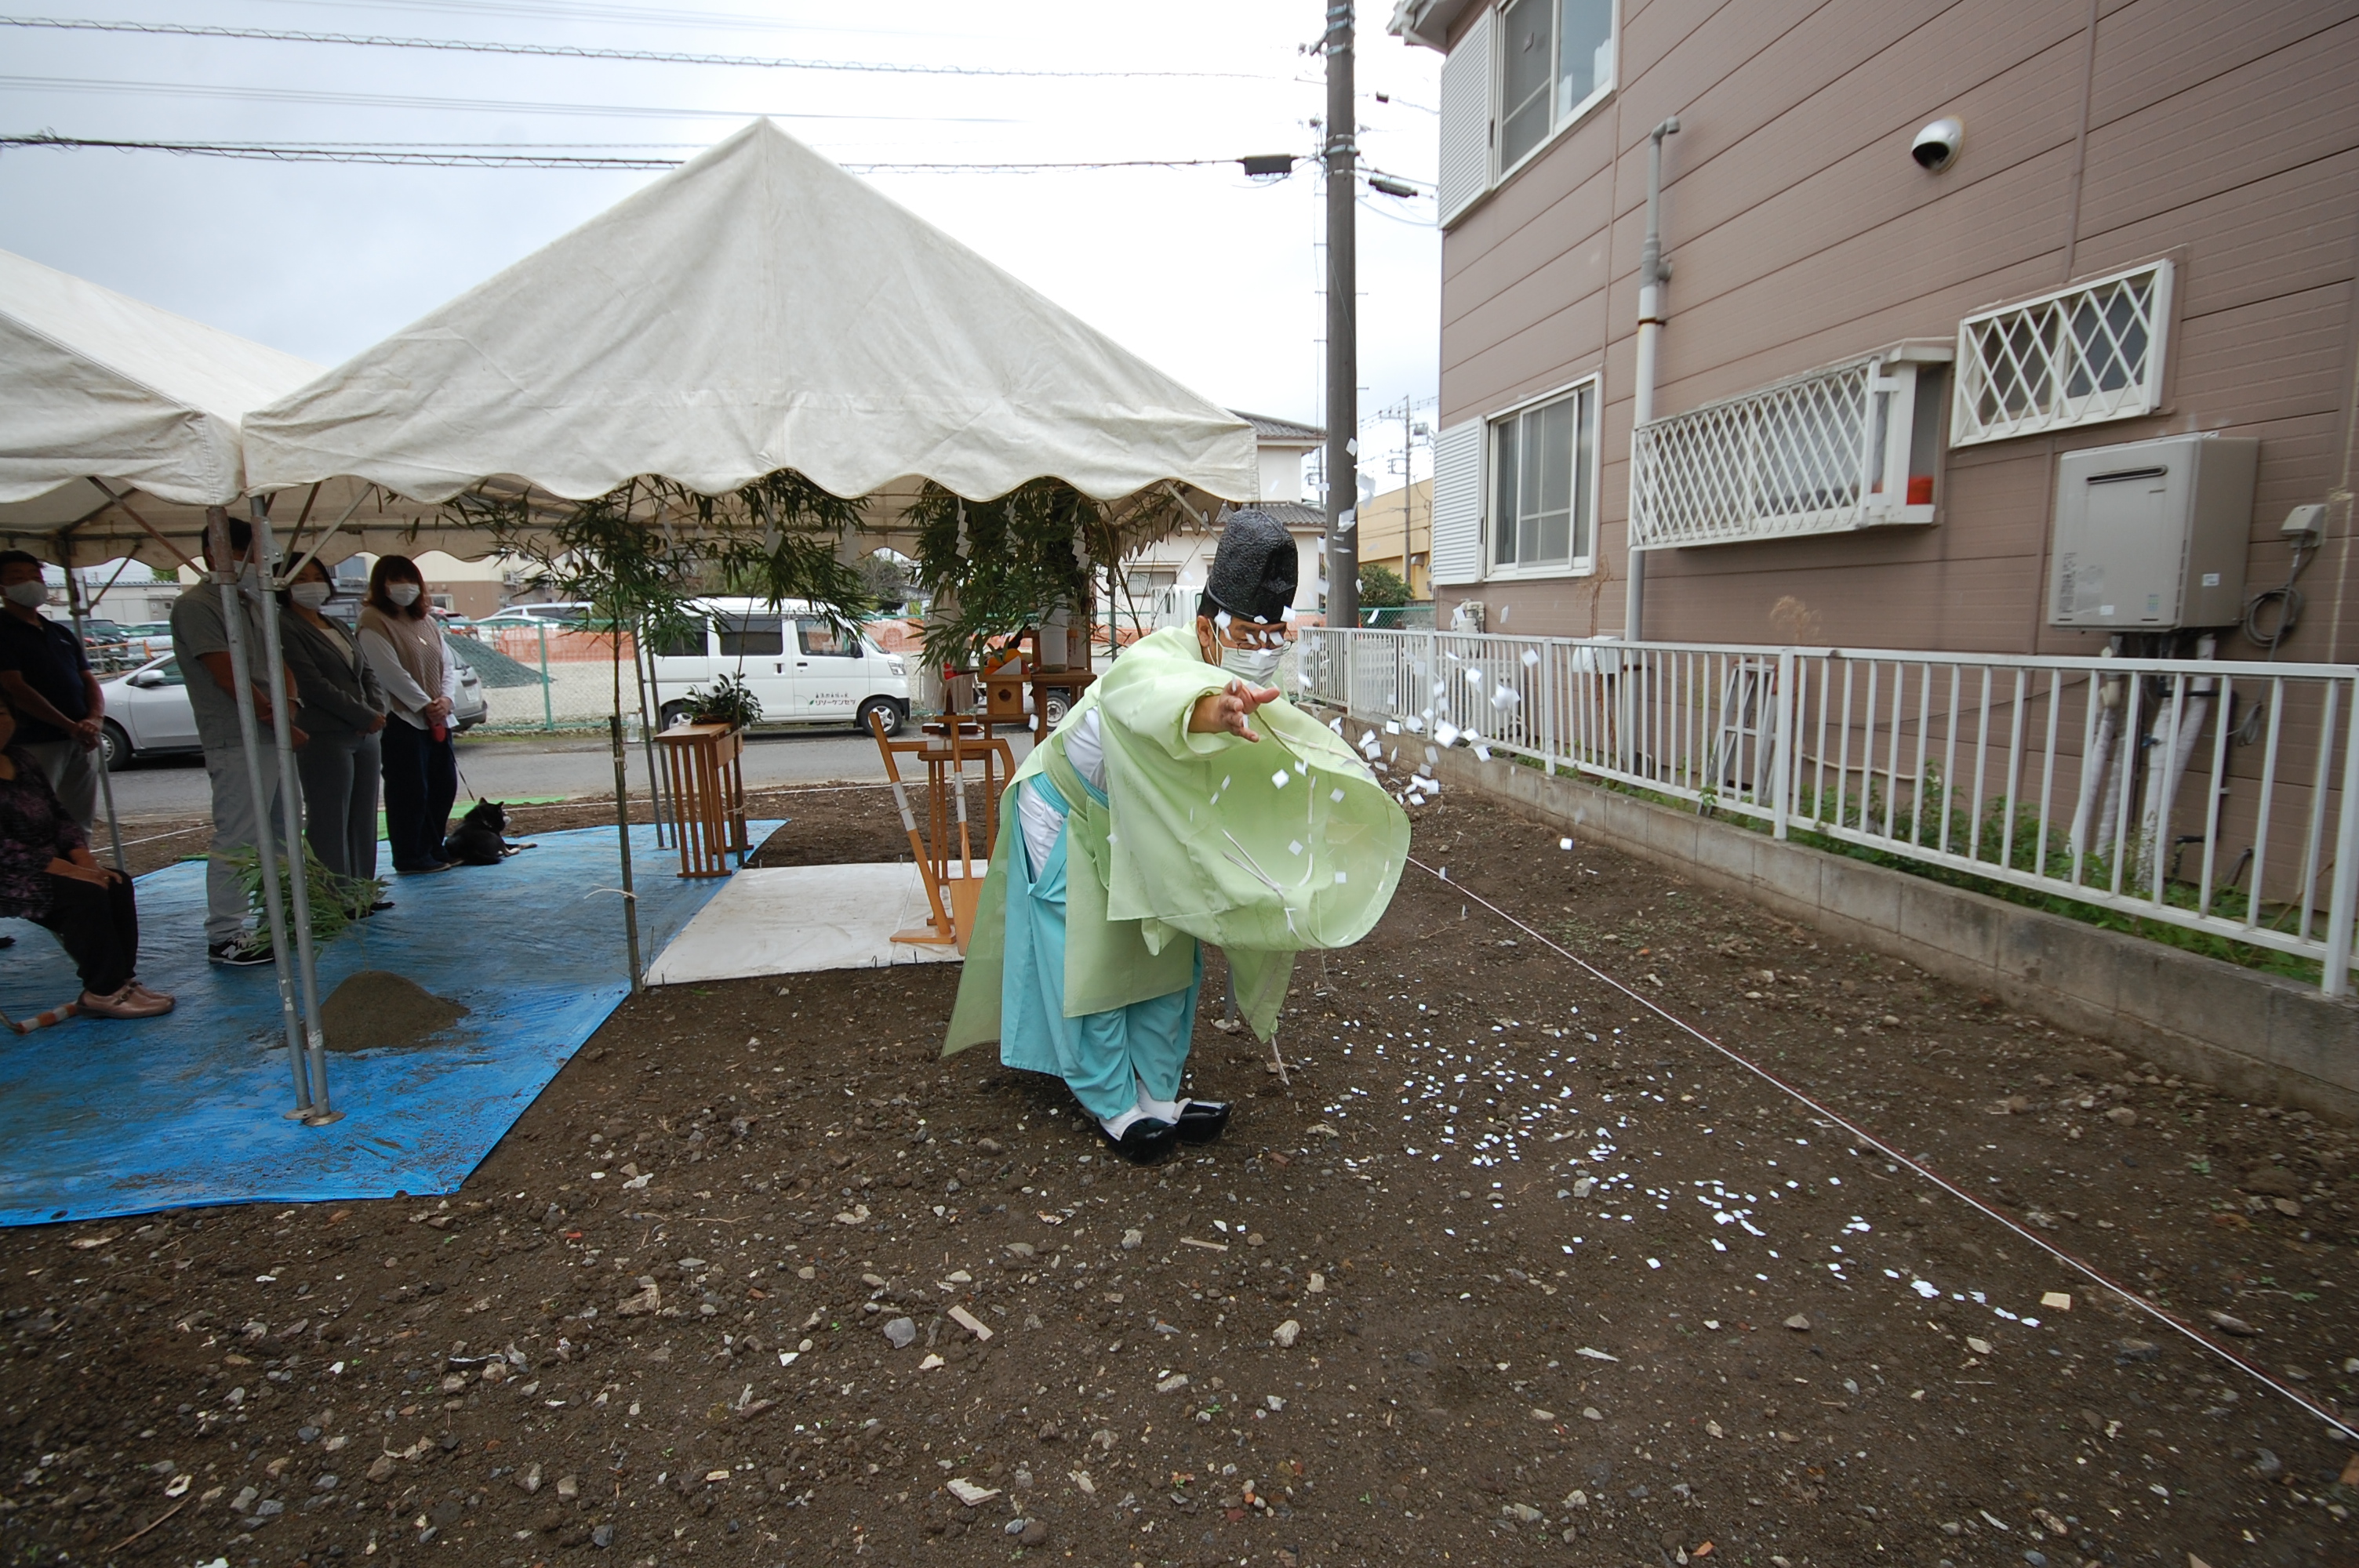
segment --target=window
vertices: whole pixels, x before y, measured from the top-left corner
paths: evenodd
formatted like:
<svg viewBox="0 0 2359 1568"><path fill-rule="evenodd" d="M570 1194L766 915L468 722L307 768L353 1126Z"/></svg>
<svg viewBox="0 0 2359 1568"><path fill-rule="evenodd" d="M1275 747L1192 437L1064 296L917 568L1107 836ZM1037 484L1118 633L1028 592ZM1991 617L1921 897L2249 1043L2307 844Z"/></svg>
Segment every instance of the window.
<svg viewBox="0 0 2359 1568"><path fill-rule="evenodd" d="M709 622L700 617L690 619L686 624L658 637L653 649L657 657L704 657L707 654Z"/></svg>
<svg viewBox="0 0 2359 1568"><path fill-rule="evenodd" d="M1616 0L1510 0L1479 13L1443 63L1440 86L1439 199L1442 223L1449 224L1561 131L1605 99L1615 84ZM1433 43L1434 34L1405 29L1398 13L1393 27L1416 42Z"/></svg>
<svg viewBox="0 0 2359 1568"><path fill-rule="evenodd" d="M723 617L717 622L721 655L726 657L776 657L784 654L784 643L780 620L776 614L762 616Z"/></svg>
<svg viewBox="0 0 2359 1568"><path fill-rule="evenodd" d="M1492 568L1510 570L1584 569L1591 565L1594 507L1595 383L1590 382L1567 394L1494 420L1491 426L1489 538Z"/></svg>
<svg viewBox="0 0 2359 1568"><path fill-rule="evenodd" d="M1576 117L1612 82L1614 0L1511 0L1500 10L1499 169L1508 171L1545 140L1552 130Z"/></svg>
<svg viewBox="0 0 2359 1568"><path fill-rule="evenodd" d="M1959 372L1952 417L1951 446L1961 446L2142 416L2160 407L2165 342L2169 323L2173 267L2165 260L1968 317L1961 324L1956 353Z"/></svg>
<svg viewBox="0 0 2359 1568"><path fill-rule="evenodd" d="M1947 345L1907 344L1650 422L1634 432L1631 510L1636 546L1644 548L1716 544L1842 532L1875 525L1932 523L1938 428Z"/></svg>
<svg viewBox="0 0 2359 1568"><path fill-rule="evenodd" d="M804 616L797 622L801 652L807 656L856 658L862 656L864 651L858 634L851 630L832 626L822 620Z"/></svg>

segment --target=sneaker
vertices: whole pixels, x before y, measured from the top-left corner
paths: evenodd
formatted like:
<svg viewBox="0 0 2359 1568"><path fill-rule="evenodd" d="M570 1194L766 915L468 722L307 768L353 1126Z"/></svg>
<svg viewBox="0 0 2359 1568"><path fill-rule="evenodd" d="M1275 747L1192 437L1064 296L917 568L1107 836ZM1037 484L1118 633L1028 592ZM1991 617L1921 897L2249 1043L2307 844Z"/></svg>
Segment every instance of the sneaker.
<svg viewBox="0 0 2359 1568"><path fill-rule="evenodd" d="M85 990L80 999L80 1011L87 1015L126 1020L149 1018L170 1011L174 1004L169 999L159 999L139 991L127 982L124 987L108 996L99 998Z"/></svg>
<svg viewBox="0 0 2359 1568"><path fill-rule="evenodd" d="M273 952L266 937L250 935L223 941L209 947L208 956L211 962L232 967L253 967L273 963Z"/></svg>

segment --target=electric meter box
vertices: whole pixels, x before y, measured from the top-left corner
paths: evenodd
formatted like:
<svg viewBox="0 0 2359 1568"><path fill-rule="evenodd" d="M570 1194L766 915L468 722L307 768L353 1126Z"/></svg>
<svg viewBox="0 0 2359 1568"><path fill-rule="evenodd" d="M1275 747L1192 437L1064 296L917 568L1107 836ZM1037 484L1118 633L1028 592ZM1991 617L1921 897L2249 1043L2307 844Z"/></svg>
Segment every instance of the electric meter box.
<svg viewBox="0 0 2359 1568"><path fill-rule="evenodd" d="M2234 625L2241 620L2259 441L2252 438L2182 435L2060 454L2049 584L2050 626L2149 631Z"/></svg>

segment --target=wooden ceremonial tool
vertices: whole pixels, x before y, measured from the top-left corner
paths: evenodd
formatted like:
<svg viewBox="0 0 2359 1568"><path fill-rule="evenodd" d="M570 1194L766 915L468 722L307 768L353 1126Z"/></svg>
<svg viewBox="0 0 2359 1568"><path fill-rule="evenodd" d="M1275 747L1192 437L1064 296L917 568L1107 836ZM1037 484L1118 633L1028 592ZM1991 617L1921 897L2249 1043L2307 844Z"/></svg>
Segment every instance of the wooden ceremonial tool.
<svg viewBox="0 0 2359 1568"><path fill-rule="evenodd" d="M0 1022L16 1035L22 1036L39 1029L50 1026L80 1014L82 1010L78 999L36 1015L27 1022L19 1022L0 1012Z"/></svg>
<svg viewBox="0 0 2359 1568"><path fill-rule="evenodd" d="M925 724L916 741L893 741L884 733L880 716L871 715L871 725L932 911L925 927L897 933L893 941L965 948L978 910L988 855L978 861L966 792L968 764L979 762L984 796L984 843L995 843L998 795L1015 765L1007 741L991 736L985 725L972 719L951 719ZM896 759L905 753L921 758L928 769L927 825L921 830ZM956 855L950 849L952 828L957 834Z"/></svg>

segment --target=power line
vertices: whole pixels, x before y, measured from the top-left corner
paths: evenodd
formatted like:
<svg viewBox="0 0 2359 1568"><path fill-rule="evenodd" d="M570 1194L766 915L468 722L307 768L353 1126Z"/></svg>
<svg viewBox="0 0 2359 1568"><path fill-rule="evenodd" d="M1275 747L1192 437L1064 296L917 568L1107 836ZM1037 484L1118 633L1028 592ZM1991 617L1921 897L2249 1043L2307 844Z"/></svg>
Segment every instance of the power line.
<svg viewBox="0 0 2359 1568"><path fill-rule="evenodd" d="M103 79L0 76L0 89L101 93L131 92L144 95L293 103L308 104L504 114L526 114L607 117L749 119L763 117L800 120L929 124L1020 124L1018 119L995 116L901 115L650 106L574 104L502 99L477 100L189 82L157 82Z"/></svg>
<svg viewBox="0 0 2359 1568"><path fill-rule="evenodd" d="M945 36L939 33L868 27L850 27L795 21L734 12L676 11L669 8L561 2L558 0L361 0L360 8L411 10L467 16L503 15L536 19L580 19L676 30L720 30L883 34L888 36ZM353 0L279 0L283 3L354 9Z"/></svg>
<svg viewBox="0 0 2359 1568"><path fill-rule="evenodd" d="M578 59L879 74L908 74L984 78L1233 80L1274 81L1278 79L1239 72L1145 70L1087 70L926 65L868 61L846 61L549 44L433 38L147 21L0 16L0 27L28 29L316 44Z"/></svg>
<svg viewBox="0 0 2359 1568"><path fill-rule="evenodd" d="M44 132L0 137L0 149L155 151L256 161L364 164L400 167L501 168L573 168L613 171L669 169L679 166L685 158L532 150L497 144L234 143L71 137ZM840 165L849 172L1039 173L1135 168L1186 168L1242 165L1240 157L1036 162L853 162ZM598 144L558 144L553 146L594 146Z"/></svg>

